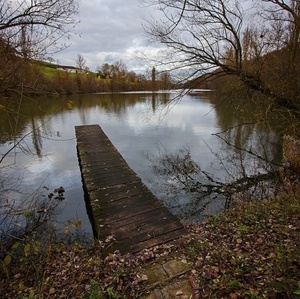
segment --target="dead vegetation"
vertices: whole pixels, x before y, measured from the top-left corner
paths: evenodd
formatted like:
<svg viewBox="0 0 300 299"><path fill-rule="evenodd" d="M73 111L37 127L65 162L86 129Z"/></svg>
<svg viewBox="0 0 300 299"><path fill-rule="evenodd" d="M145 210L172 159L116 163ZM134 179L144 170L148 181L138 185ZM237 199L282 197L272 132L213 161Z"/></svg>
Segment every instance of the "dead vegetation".
<svg viewBox="0 0 300 299"><path fill-rule="evenodd" d="M90 248L74 245L70 248L58 244L50 245L42 251L33 246L12 249L11 260L6 257L2 262L0 290L3 298L140 298L145 291L149 289L147 278L143 274L143 268L147 263L159 260L170 260L179 256L191 263L191 271L186 274L193 288L195 298L299 298L300 294L300 204L299 197L292 194L284 194L270 201L241 204L232 209L213 217L203 224L188 227L190 233L188 237L176 243L161 246L132 255L123 256L116 252L106 256L102 255L103 248L108 246L110 241L96 244Z"/></svg>

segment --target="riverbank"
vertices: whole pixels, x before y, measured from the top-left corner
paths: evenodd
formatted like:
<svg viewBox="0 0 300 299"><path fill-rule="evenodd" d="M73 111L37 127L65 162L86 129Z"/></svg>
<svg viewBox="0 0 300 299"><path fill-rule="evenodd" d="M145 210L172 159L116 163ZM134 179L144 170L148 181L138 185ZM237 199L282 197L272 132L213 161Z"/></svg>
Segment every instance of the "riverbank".
<svg viewBox="0 0 300 299"><path fill-rule="evenodd" d="M104 242L96 244L89 248L74 245L71 249L61 245L51 245L42 253L34 250L33 246L18 259L13 258L6 267L2 264L0 292L3 298L167 298L163 291L170 290L170 298L300 298L300 197L294 194L285 194L268 202L243 203L232 209L212 218L200 225L187 227L190 235L174 243L162 245L135 255L123 256L117 253L109 254L106 258L101 252L105 247L106 251L114 238L109 238ZM150 267L172 263L175 275L157 280L157 273ZM187 267L176 272L176 265ZM173 287L173 283L180 287L175 292Z"/></svg>

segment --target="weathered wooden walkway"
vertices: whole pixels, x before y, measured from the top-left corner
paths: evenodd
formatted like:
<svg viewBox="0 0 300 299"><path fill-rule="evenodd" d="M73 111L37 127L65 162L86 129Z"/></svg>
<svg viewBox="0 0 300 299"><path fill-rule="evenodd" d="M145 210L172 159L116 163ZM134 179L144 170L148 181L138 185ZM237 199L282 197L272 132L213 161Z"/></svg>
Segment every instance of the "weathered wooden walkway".
<svg viewBox="0 0 300 299"><path fill-rule="evenodd" d="M128 165L98 125L88 125L84 126L76 126L77 148L82 177L90 219L96 236L101 239L111 235L116 239L111 250L119 250L123 253L132 253L177 239L186 232L179 220L173 215L169 211L150 191L142 182L141 180Z"/></svg>

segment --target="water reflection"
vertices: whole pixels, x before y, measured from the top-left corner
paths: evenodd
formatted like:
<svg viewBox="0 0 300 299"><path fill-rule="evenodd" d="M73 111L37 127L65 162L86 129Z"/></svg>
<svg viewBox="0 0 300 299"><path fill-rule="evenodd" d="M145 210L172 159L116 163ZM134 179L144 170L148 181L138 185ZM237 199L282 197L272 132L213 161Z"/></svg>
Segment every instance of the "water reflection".
<svg viewBox="0 0 300 299"><path fill-rule="evenodd" d="M241 122L253 122L250 110L249 119L245 119L245 114L235 113L230 105L220 105L209 98L208 94L200 94L186 95L180 102L173 106L168 105L175 94L132 93L122 94L99 94L41 98L21 103L21 112L17 122L12 121L17 118L11 116L20 103L11 104L8 111L1 111L0 127L2 139L1 154L7 153L15 143L21 142L4 159L2 166L5 171L1 173L3 190L11 188L10 181L15 180L19 184L13 188L23 193L17 200L22 200L22 196L28 196L43 185L51 189L62 186L66 189L64 206L56 217L56 224L60 231L64 231L67 222L81 220L81 229L87 232L92 232L86 211L76 150L74 125L99 124L120 152L132 169L141 177L144 182L171 210L185 221L191 222L200 219L205 214L212 214L224 208L224 202L220 201L197 208L198 203L193 201L190 196L181 192L176 194L165 188L166 178L153 172L153 163L147 157L158 157L162 152L175 153L184 148L188 149L192 159L203 169L217 178L226 176L227 171L217 158L223 154L230 156L232 152L239 152L240 147L256 148L260 152L268 153L272 159L280 159L280 149L278 145L278 138L273 128L260 124L253 126L240 126ZM225 131L227 140L236 146L231 147L214 134ZM2 203L13 195L8 193L2 193ZM259 149L259 144L265 145ZM228 127L234 129L227 131Z"/></svg>

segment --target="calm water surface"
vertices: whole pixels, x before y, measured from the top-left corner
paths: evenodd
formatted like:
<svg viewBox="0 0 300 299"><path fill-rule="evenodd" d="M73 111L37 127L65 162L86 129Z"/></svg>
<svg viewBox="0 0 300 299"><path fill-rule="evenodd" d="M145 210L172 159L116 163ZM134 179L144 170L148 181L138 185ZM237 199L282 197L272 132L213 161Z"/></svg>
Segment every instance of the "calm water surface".
<svg viewBox="0 0 300 299"><path fill-rule="evenodd" d="M184 148L190 152L192 158L203 169L218 177L224 175L224 168L217 159L216 153L225 153L228 149L214 134L236 125L240 121L229 108L217 106L209 100L209 93L203 93L186 95L175 105L167 104L174 94L129 94L100 94L40 99L21 105L21 115L17 122L6 113L1 116L0 127L3 141L0 148L1 156L12 148L13 144L23 138L22 142L3 159L2 184L2 202L17 202L33 196L48 195L47 190L41 187L46 186L50 191L60 186L65 188L65 200L58 204L55 226L60 230L64 230L69 220L74 221L81 220L81 230L91 234L90 223L86 212L80 172L77 156L74 126L80 125L99 124L130 166L142 179L145 184L176 214L185 222L195 222L205 215L214 214L223 208L224 202L220 201L207 206L200 216L188 195L180 193L176 194L165 188L166 178L157 175L153 170L153 158L166 153L175 153ZM259 140L255 137L258 130L264 130L257 127L241 132L237 130L231 138L237 143ZM276 146L276 134L271 130L262 134L268 139L269 149L274 156L280 156Z"/></svg>

